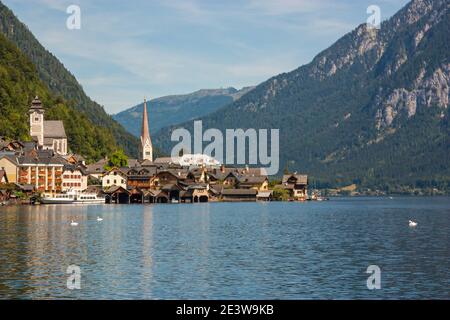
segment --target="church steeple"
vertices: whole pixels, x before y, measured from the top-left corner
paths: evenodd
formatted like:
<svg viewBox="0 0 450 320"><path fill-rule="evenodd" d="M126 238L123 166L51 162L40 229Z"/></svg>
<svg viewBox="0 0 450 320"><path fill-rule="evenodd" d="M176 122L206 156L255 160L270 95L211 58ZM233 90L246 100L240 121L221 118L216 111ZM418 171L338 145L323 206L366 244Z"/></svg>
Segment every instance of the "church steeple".
<svg viewBox="0 0 450 320"><path fill-rule="evenodd" d="M29 110L30 132L30 136L37 142L39 146L43 146L44 142L44 113L45 111L42 104L37 95L32 102L32 104Z"/></svg>
<svg viewBox="0 0 450 320"><path fill-rule="evenodd" d="M141 160L148 160L153 161L153 151L151 139L149 131L148 121L147 106L147 102L145 98L144 100L143 113L142 123L141 136L141 143L140 150Z"/></svg>

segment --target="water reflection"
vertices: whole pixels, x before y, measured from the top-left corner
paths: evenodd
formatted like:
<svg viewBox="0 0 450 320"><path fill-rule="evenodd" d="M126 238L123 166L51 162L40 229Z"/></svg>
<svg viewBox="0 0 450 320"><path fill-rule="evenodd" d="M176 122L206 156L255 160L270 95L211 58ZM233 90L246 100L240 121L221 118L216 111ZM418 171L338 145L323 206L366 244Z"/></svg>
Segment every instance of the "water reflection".
<svg viewBox="0 0 450 320"><path fill-rule="evenodd" d="M351 199L320 203L264 203L176 205L70 206L9 207L0 209L0 298L32 299L177 299L221 299L378 298L449 298L450 260L450 198L414 198L410 199ZM371 264L379 264L383 272L382 291L368 291L365 285L367 277L365 270ZM81 290L68 291L66 270L69 265L79 265L82 273ZM406 225L410 217L419 220L419 227L413 230ZM70 226L71 219L80 223L77 227ZM97 215L105 219L97 222Z"/></svg>

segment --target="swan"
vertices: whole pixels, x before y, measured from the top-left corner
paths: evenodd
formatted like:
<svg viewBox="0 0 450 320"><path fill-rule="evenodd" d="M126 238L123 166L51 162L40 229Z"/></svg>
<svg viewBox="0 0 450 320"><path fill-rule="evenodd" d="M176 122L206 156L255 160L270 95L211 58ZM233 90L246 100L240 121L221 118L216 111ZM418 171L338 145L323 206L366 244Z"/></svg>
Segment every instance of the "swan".
<svg viewBox="0 0 450 320"><path fill-rule="evenodd" d="M73 219L70 224L72 226L78 226L78 222L74 222Z"/></svg>
<svg viewBox="0 0 450 320"><path fill-rule="evenodd" d="M103 218L97 217L97 221L99 222L103 221Z"/></svg>
<svg viewBox="0 0 450 320"><path fill-rule="evenodd" d="M415 227L419 224L418 223L411 220L409 220L409 226L411 227Z"/></svg>

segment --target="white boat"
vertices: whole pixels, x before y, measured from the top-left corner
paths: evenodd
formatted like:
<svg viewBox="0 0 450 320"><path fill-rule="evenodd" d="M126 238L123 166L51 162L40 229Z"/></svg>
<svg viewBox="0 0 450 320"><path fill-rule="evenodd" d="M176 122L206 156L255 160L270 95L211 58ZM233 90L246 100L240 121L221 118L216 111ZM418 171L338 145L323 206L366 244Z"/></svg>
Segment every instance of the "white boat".
<svg viewBox="0 0 450 320"><path fill-rule="evenodd" d="M44 194L44 195L41 200L41 203L46 204L73 204L75 201L75 195L71 194Z"/></svg>
<svg viewBox="0 0 450 320"><path fill-rule="evenodd" d="M90 193L92 194L80 194L76 196L74 204L104 204L105 202L105 198L101 197L100 197L96 194Z"/></svg>
<svg viewBox="0 0 450 320"><path fill-rule="evenodd" d="M66 193L56 194L44 194L44 195L41 201L44 204L104 204L106 198L100 197L96 194L92 193L78 193L70 191Z"/></svg>

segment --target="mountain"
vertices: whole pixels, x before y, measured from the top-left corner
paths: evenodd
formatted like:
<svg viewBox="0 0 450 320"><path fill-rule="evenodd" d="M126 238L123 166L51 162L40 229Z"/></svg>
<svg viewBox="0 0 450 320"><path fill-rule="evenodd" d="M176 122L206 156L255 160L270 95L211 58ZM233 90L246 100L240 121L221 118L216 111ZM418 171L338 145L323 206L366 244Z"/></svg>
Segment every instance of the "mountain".
<svg viewBox="0 0 450 320"><path fill-rule="evenodd" d="M200 90L190 94L168 96L155 99L150 101L148 105L150 128L152 134L165 127L176 125L211 113L226 105L235 101L245 94L253 89L253 87L247 87L240 90L234 88L218 89L208 89ZM113 116L113 118L134 135L138 137L140 134L140 126L142 119L143 102L138 105L123 111Z"/></svg>
<svg viewBox="0 0 450 320"><path fill-rule="evenodd" d="M114 148L118 147L122 148L130 155L136 156L138 149L138 140L126 131L122 126L112 119L101 106L89 98L75 78L64 66L58 59L43 47L25 25L19 21L12 11L7 8L4 4L0 2L0 33L4 35L20 49L32 62L36 67L39 77L48 88L53 95L61 97L67 101L69 108L80 113L96 126L102 126L108 137L108 143Z"/></svg>
<svg viewBox="0 0 450 320"><path fill-rule="evenodd" d="M360 187L378 187L388 191L399 190L404 186L445 188L450 191L450 132L449 125L450 35L449 0L413 0L389 20L383 22L380 29L372 29L365 24L361 25L315 57L312 62L291 72L278 75L261 84L235 102L209 115L202 117L204 131L208 128L280 128L281 171L287 165L290 170L308 173L319 187L343 186L355 183ZM153 138L155 143L168 151L173 144L170 140L171 127L165 129ZM176 126L192 129L192 121Z"/></svg>
<svg viewBox="0 0 450 320"><path fill-rule="evenodd" d="M68 138L69 146L72 151L84 155L90 159L96 159L106 154L111 154L114 150L109 142L109 132L105 129L95 125L85 116L72 108L60 97L55 96L41 80L34 64L10 41L0 32L0 135L15 139L30 140L28 110L34 96L38 95L44 104L46 113L46 120L63 120Z"/></svg>

